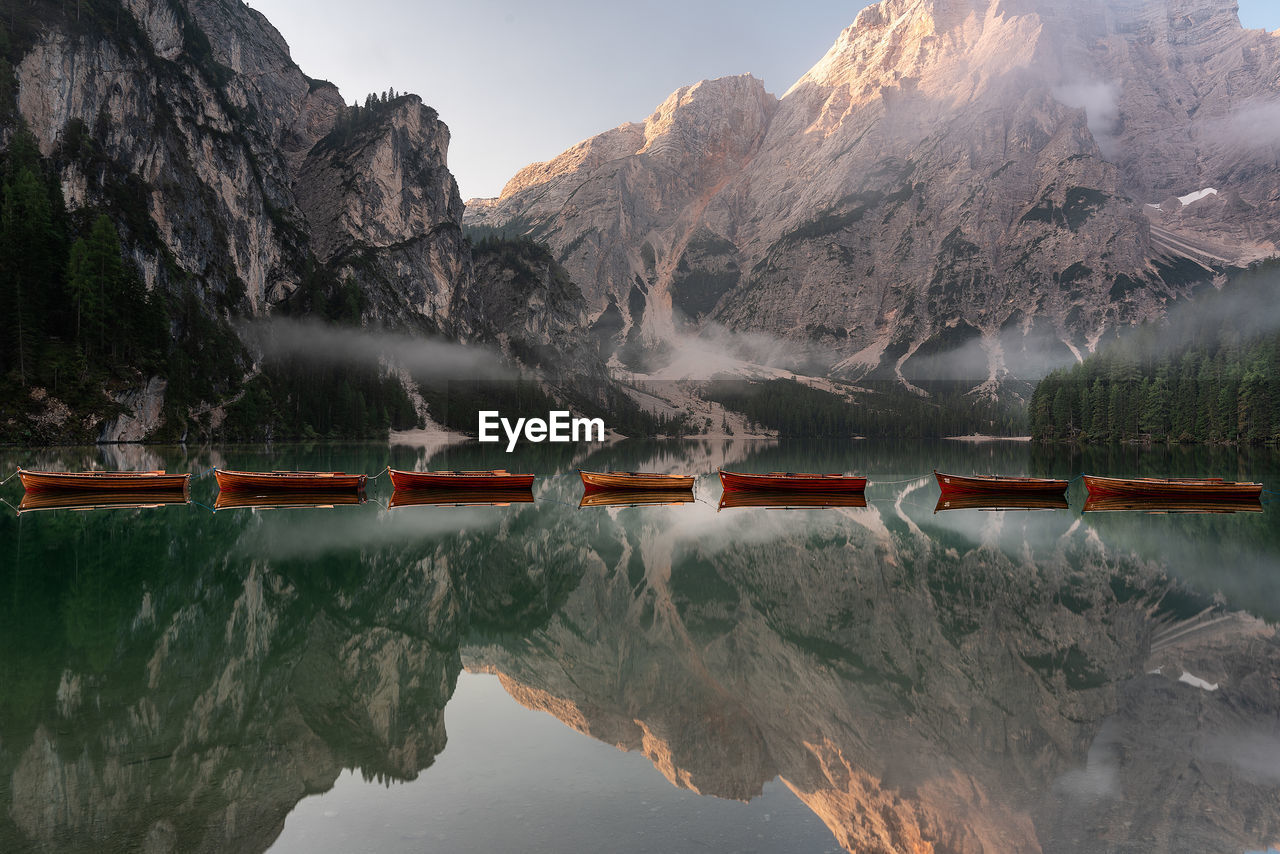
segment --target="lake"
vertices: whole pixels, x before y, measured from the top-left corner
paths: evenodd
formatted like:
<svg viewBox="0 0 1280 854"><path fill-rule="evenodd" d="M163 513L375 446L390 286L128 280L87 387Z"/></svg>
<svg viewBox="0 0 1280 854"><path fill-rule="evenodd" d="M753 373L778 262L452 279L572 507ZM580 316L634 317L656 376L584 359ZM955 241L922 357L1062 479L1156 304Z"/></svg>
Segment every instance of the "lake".
<svg viewBox="0 0 1280 854"><path fill-rule="evenodd" d="M1231 513L1083 512L1084 485L1073 480L1067 510L940 509L931 471L1040 475L1219 475L1280 489L1280 452L1262 449L1047 448L1018 443L695 441L496 449L317 444L193 449L153 447L0 450L0 468L158 468L196 473L189 504L0 514L0 851L540 852L931 852L1266 851L1280 835L1280 504ZM216 510L212 468L378 471L395 468L503 468L537 473L533 502L490 506L386 506L393 492L386 476L371 482L366 503L294 508L236 507ZM717 466L753 471L852 471L869 476L865 507L718 507ZM581 507L577 468L696 472L696 501L665 505ZM15 478L0 493L14 507L23 494Z"/></svg>

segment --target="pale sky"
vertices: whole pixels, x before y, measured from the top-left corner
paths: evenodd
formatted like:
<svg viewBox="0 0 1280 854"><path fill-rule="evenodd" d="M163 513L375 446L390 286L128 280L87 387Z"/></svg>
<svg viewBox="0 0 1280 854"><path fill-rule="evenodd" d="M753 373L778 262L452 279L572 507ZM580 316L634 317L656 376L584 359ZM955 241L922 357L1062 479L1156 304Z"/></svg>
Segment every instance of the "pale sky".
<svg viewBox="0 0 1280 854"><path fill-rule="evenodd" d="M389 88L421 95L451 128L449 163L464 198L494 196L517 170L530 163L550 159L575 143L627 121L641 121L675 89L704 79L749 72L763 81L767 90L780 95L819 59L867 3L862 0L806 0L795 5L763 0L660 0L620 3L603 0L418 0L249 0L249 4L265 14L287 39L294 59L306 74L335 82L348 104ZM1239 0L1242 24L1272 30L1280 27L1280 1Z"/></svg>

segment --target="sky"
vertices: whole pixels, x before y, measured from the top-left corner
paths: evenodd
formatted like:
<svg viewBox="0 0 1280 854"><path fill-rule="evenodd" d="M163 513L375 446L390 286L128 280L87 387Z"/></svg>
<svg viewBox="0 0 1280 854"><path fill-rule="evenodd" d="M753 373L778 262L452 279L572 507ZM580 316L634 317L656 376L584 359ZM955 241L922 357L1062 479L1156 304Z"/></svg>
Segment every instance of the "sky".
<svg viewBox="0 0 1280 854"><path fill-rule="evenodd" d="M867 3L862 0L810 0L790 5L771 0L650 0L644 4L589 0L361 0L248 0L269 18L289 43L294 59L306 74L336 83L348 104L389 88L418 94L439 113L452 132L448 162L464 198L496 196L507 180L525 165L549 159L582 140L628 121L643 121L672 91L703 79L751 72L769 91L780 96L823 55ZM1245 27L1280 29L1280 1L1238 0Z"/></svg>

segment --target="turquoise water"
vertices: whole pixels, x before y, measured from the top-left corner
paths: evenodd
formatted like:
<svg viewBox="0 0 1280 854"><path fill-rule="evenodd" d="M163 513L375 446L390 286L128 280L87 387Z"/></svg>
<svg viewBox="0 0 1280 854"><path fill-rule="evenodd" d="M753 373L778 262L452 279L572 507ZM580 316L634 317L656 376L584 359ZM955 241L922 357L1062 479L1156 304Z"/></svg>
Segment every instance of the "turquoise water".
<svg viewBox="0 0 1280 854"><path fill-rule="evenodd" d="M203 473L215 465L249 469L505 468L538 472L534 503L503 506L386 508L391 484L375 479L363 505L216 511L212 477L194 481L191 504L134 509L0 511L0 851L901 851L1265 851L1280 835L1280 649L1272 626L1280 611L1278 510L1206 514L1082 513L1083 487L1074 482L1066 511L939 511L931 469L1072 477L1078 474L1216 475L1280 485L1280 456L1268 451L1099 449L1083 455L1013 443L787 443L699 441L517 451L326 445L207 449L144 448L0 450L0 467L159 467ZM716 466L756 470L848 470L870 476L866 508L717 510ZM576 468L680 470L700 474L692 504L580 508ZM15 506L23 494L15 480L0 495Z"/></svg>

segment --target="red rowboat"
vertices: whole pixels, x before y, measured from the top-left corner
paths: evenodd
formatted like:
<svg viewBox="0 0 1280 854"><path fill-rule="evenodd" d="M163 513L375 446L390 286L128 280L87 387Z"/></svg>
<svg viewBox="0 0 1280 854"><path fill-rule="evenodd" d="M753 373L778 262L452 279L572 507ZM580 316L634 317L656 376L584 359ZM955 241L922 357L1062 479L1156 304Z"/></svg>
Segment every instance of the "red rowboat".
<svg viewBox="0 0 1280 854"><path fill-rule="evenodd" d="M692 490L695 477L661 473L641 472L588 472L579 470L586 491L626 489L630 490L659 491L681 491Z"/></svg>
<svg viewBox="0 0 1280 854"><path fill-rule="evenodd" d="M25 489L30 492L77 490L82 491L126 490L135 491L156 489L185 490L191 474L166 474L163 470L149 471L109 471L61 472L31 471L19 469L19 477Z"/></svg>
<svg viewBox="0 0 1280 854"><path fill-rule="evenodd" d="M725 492L742 490L783 492L860 493L864 491L867 483L866 477L843 474L830 474L775 472L768 474L735 473L720 469L719 474Z"/></svg>
<svg viewBox="0 0 1280 854"><path fill-rule="evenodd" d="M1067 480L1011 476L982 475L974 476L963 476L939 473L933 470L942 494L971 494L991 493L1007 495L1013 493L1064 494L1070 484Z"/></svg>
<svg viewBox="0 0 1280 854"><path fill-rule="evenodd" d="M1084 475L1084 480L1090 496L1107 497L1238 499L1260 499L1262 488L1261 483L1242 483L1225 481L1221 478L1179 479L1135 478L1127 479Z"/></svg>
<svg viewBox="0 0 1280 854"><path fill-rule="evenodd" d="M58 509L78 511L105 509L149 509L172 504L186 504L190 502L185 489L153 489L132 491L110 490L95 492L76 490L42 491L26 492L17 509L19 514L33 511Z"/></svg>
<svg viewBox="0 0 1280 854"><path fill-rule="evenodd" d="M348 474L340 472L307 472L293 471L249 472L215 469L215 475L220 490L231 491L250 491L264 493L286 490L308 490L313 492L360 491L364 489L367 477L362 474Z"/></svg>
<svg viewBox="0 0 1280 854"><path fill-rule="evenodd" d="M1011 495L972 493L954 493L940 495L934 512L967 509L974 509L990 511L1019 510L1044 510L1067 509L1069 506L1065 495L1028 493Z"/></svg>
<svg viewBox="0 0 1280 854"><path fill-rule="evenodd" d="M788 509L845 508L863 508L867 506L867 500L862 492L847 491L842 493L824 493L801 491L726 490L721 497L718 509L743 508Z"/></svg>
<svg viewBox="0 0 1280 854"><path fill-rule="evenodd" d="M417 506L507 506L511 504L531 503L535 500L529 488L517 489L471 488L450 489L395 489L388 505L390 509Z"/></svg>
<svg viewBox="0 0 1280 854"><path fill-rule="evenodd" d="M693 503L695 498L691 491L679 491L671 490L649 491L630 489L610 489L606 490L591 490L584 493L580 501L579 508L605 506L660 506Z"/></svg>
<svg viewBox="0 0 1280 854"><path fill-rule="evenodd" d="M529 489L532 485L535 476L531 474L512 474L504 470L476 471L436 471L420 472L389 469L390 476L395 489L473 489L496 490Z"/></svg>

